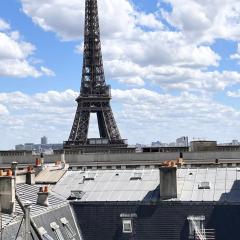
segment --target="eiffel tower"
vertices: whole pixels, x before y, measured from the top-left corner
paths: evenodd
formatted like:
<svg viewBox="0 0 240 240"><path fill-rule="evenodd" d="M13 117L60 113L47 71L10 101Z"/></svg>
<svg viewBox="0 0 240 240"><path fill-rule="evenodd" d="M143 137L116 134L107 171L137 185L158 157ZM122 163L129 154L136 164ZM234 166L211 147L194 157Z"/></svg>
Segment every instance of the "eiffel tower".
<svg viewBox="0 0 240 240"><path fill-rule="evenodd" d="M97 152L103 149L120 148L126 149L127 145L121 137L110 105L111 95L110 86L106 84L105 80L102 56L101 47L99 23L97 0L85 0L85 19L84 42L83 64L80 94L76 100L78 105L73 124L68 141L64 142L64 149L75 148L84 149L83 152L94 151L89 149L97 148ZM88 139L88 134L90 115L92 113L96 113L97 117L100 138L94 139Z"/></svg>

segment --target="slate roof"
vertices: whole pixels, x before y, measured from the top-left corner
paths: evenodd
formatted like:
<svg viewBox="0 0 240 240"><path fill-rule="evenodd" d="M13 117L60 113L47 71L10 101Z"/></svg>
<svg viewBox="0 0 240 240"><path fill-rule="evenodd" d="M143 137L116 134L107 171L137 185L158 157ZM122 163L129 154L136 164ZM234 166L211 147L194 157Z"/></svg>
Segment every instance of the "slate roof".
<svg viewBox="0 0 240 240"><path fill-rule="evenodd" d="M192 202L191 204L183 202L159 202L150 204L145 202L87 202L71 201L78 223L81 228L82 235L84 240L127 240L131 239L144 240L184 240L189 239L189 225L187 219L188 216L205 216L205 220L204 224L205 228L215 230L217 240L239 240L239 235L240 223L239 219L240 213L240 205L219 204L212 202ZM127 215L135 215L136 217L132 218L132 225L133 229L132 233L123 233L122 228L123 228L122 219L122 214Z"/></svg>
<svg viewBox="0 0 240 240"><path fill-rule="evenodd" d="M79 195L81 199L78 200L83 202L106 201L153 201L159 199L159 169L143 169L141 170L109 170L71 171L66 172L64 176L60 180L52 190L66 198L67 198L71 195L71 191L75 191L72 194ZM177 170L177 183L178 195L177 199L170 199L173 201L209 201L232 202L240 202L240 168L197 168L193 169L183 168ZM199 189L199 185L203 182L209 182L210 189ZM134 177L139 175L140 178Z"/></svg>
<svg viewBox="0 0 240 240"><path fill-rule="evenodd" d="M38 228L42 227L53 240L58 240L58 238L50 225L54 222L58 225L61 232L64 240L73 239L69 237L65 227L61 221L62 217L66 219L72 228L74 233L74 239L77 240L81 239L73 214L68 201L62 199L50 193L49 198L49 206L47 207L41 206L36 204L37 198L37 193L39 190L39 186L33 185L22 184L17 186L17 193L23 205L28 201L32 202L30 214L35 223ZM20 226L20 223L23 217L23 213L21 207L16 203L16 209L15 213L11 215L7 214L2 214L3 239L16 239L16 235ZM21 227L19 236L22 237L24 229L24 223ZM35 234L32 229L33 239L37 239Z"/></svg>

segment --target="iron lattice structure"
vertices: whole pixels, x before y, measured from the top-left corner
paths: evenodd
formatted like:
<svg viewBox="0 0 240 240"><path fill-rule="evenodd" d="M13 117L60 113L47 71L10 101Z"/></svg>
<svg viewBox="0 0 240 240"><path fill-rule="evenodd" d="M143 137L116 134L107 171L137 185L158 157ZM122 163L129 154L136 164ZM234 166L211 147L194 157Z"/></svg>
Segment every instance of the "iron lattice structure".
<svg viewBox="0 0 240 240"><path fill-rule="evenodd" d="M80 94L76 100L78 105L75 117L69 138L65 145L79 146L88 144L88 134L90 115L92 112L97 114L99 133L101 139L107 140L108 144L124 144L124 140L122 140L110 105L111 94L109 85L106 85L102 57L100 35L97 0L86 0L85 5L85 21L84 44L83 64L81 85Z"/></svg>

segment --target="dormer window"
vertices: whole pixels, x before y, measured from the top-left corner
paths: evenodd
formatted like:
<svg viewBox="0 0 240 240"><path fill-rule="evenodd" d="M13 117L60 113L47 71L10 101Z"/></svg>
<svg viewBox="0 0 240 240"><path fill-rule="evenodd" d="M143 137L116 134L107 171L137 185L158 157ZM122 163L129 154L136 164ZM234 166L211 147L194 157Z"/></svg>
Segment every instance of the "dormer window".
<svg viewBox="0 0 240 240"><path fill-rule="evenodd" d="M41 235L43 240L53 240L53 239L47 232L43 227L39 227L38 230L40 234Z"/></svg>
<svg viewBox="0 0 240 240"><path fill-rule="evenodd" d="M96 176L96 173L89 173L84 176L83 177L83 182L86 181L94 180Z"/></svg>
<svg viewBox="0 0 240 240"><path fill-rule="evenodd" d="M204 226L205 216L188 216L187 219L189 223L189 239L196 239L196 236L198 237L197 239L206 239L205 236L204 230Z"/></svg>
<svg viewBox="0 0 240 240"><path fill-rule="evenodd" d="M123 233L132 233L132 220L130 219L122 219L122 229Z"/></svg>
<svg viewBox="0 0 240 240"><path fill-rule="evenodd" d="M66 218L64 217L65 218L61 218L60 220L65 230L66 234L67 235L69 239L73 239L76 234L74 230Z"/></svg>
<svg viewBox="0 0 240 240"><path fill-rule="evenodd" d="M73 190L72 189L71 194L67 199L68 200L80 200L84 195L86 193L80 190Z"/></svg>
<svg viewBox="0 0 240 240"><path fill-rule="evenodd" d="M210 189L210 183L206 181L202 181L204 182L200 182L198 185L198 189Z"/></svg>
<svg viewBox="0 0 240 240"><path fill-rule="evenodd" d="M132 175L134 176L131 176L130 180L141 180L142 178L142 173L140 172L136 172Z"/></svg>
<svg viewBox="0 0 240 240"><path fill-rule="evenodd" d="M50 222L50 226L54 232L58 240L64 240L64 238L62 234L58 224L56 222L52 222L51 224Z"/></svg>
<svg viewBox="0 0 240 240"><path fill-rule="evenodd" d="M121 213L120 216L122 220L122 232L125 233L132 233L133 231L133 226L134 218L137 218L137 214L135 213Z"/></svg>

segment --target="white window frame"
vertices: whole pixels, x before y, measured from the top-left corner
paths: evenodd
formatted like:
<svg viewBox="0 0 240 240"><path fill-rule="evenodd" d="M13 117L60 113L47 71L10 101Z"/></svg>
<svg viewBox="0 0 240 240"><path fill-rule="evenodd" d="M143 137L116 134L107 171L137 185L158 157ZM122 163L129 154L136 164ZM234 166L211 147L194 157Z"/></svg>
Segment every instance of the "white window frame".
<svg viewBox="0 0 240 240"><path fill-rule="evenodd" d="M56 222L52 222L51 224L50 222L50 225L56 236L58 240L64 240L64 238L62 234L58 224Z"/></svg>
<svg viewBox="0 0 240 240"><path fill-rule="evenodd" d="M64 227L66 234L69 238L69 239L73 239L76 234L74 230L67 219L64 217L65 218L61 218L60 220L62 224Z"/></svg>
<svg viewBox="0 0 240 240"><path fill-rule="evenodd" d="M125 233L132 233L133 228L132 225L132 219L122 219L122 232ZM130 226L130 227L126 229L126 226Z"/></svg>

